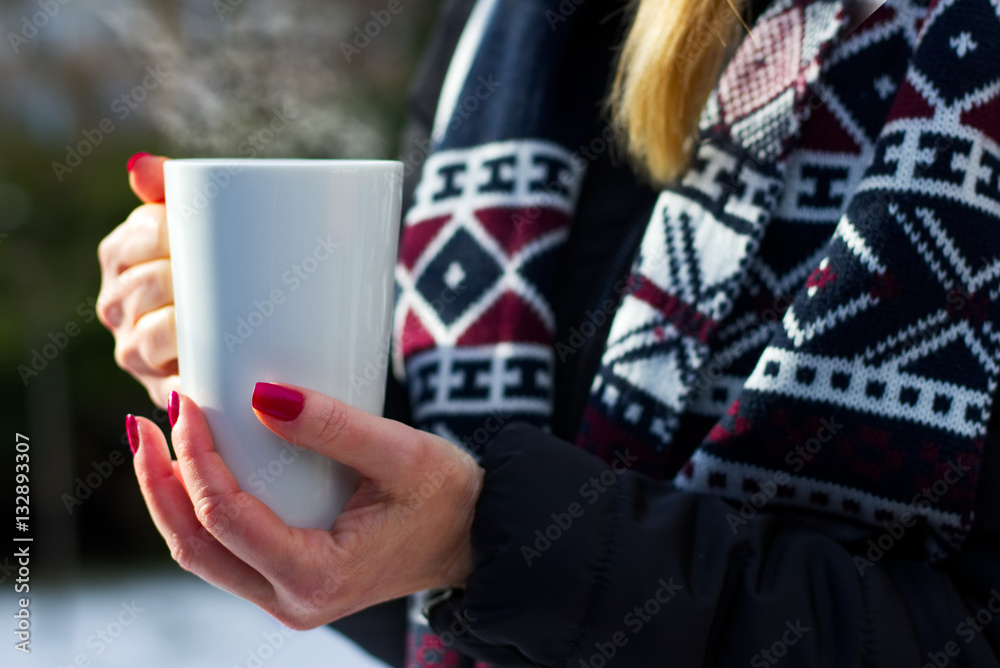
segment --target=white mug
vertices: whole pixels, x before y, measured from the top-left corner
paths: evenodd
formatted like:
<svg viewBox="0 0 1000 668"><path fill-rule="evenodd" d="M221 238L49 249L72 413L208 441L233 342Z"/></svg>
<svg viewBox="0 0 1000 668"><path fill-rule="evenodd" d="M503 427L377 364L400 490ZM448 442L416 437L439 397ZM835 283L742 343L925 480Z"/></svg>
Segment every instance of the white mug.
<svg viewBox="0 0 1000 668"><path fill-rule="evenodd" d="M383 409L393 295L393 271L399 232L403 163L391 161L179 159L165 162L166 204L173 279L181 389L203 409L217 450L243 489L265 502L285 523L296 527L329 529L357 484L357 472L321 455L283 441L260 423L250 406L254 384L260 381L289 383L316 390L379 416Z"/></svg>

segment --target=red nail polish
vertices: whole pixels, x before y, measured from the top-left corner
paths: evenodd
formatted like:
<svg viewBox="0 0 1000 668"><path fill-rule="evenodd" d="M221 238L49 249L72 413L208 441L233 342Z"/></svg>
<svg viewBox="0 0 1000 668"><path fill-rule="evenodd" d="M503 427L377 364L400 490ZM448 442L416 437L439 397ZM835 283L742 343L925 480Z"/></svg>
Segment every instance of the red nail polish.
<svg viewBox="0 0 1000 668"><path fill-rule="evenodd" d="M169 395L167 408L169 423L172 428L178 419L179 409L179 394L175 391L171 391L170 395Z"/></svg>
<svg viewBox="0 0 1000 668"><path fill-rule="evenodd" d="M136 162L142 157L152 155L147 152L138 152L133 155L129 160L127 164L127 168L128 172L132 171L134 167Z"/></svg>
<svg viewBox="0 0 1000 668"><path fill-rule="evenodd" d="M126 418L126 431L129 445L133 455L135 455L140 445L140 440L137 421L134 415L128 414Z"/></svg>
<svg viewBox="0 0 1000 668"><path fill-rule="evenodd" d="M304 398L302 394L294 390L270 383L257 382L252 397L252 405L255 409L282 421L289 421L298 417L304 407Z"/></svg>

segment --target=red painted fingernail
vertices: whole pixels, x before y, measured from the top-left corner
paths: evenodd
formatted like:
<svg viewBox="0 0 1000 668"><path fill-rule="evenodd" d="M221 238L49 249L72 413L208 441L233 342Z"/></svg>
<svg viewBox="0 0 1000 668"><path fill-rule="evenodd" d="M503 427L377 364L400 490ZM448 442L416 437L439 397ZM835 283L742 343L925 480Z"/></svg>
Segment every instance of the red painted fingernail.
<svg viewBox="0 0 1000 668"><path fill-rule="evenodd" d="M257 382L252 397L252 405L255 409L282 421L289 421L298 417L304 407L304 398L301 393L272 383Z"/></svg>
<svg viewBox="0 0 1000 668"><path fill-rule="evenodd" d="M130 173L134 167L136 162L143 157L151 155L150 153L146 152L138 152L133 155L129 160L127 164L127 169Z"/></svg>
<svg viewBox="0 0 1000 668"><path fill-rule="evenodd" d="M137 421L134 415L128 414L126 418L126 429L129 445L133 455L135 455L139 447L140 443Z"/></svg>
<svg viewBox="0 0 1000 668"><path fill-rule="evenodd" d="M179 394L175 391L171 391L168 400L168 407L167 405L169 423L172 428L177 421L179 410Z"/></svg>

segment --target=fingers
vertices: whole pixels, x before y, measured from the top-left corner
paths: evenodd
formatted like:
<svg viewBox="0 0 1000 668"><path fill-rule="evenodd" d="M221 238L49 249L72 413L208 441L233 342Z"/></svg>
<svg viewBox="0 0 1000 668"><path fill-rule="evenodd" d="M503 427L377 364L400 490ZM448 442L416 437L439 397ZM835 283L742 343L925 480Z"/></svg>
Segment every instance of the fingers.
<svg viewBox="0 0 1000 668"><path fill-rule="evenodd" d="M129 179L132 190L143 202L150 203L164 202L164 176L163 165L169 158L143 153L134 155L129 162Z"/></svg>
<svg viewBox="0 0 1000 668"><path fill-rule="evenodd" d="M115 351L115 359L120 367L138 379L146 388L153 403L161 408L166 408L169 395L171 391L180 391L180 385L178 365L176 360L162 368L153 369L146 364L136 346L139 340L132 337L125 343L116 344Z"/></svg>
<svg viewBox="0 0 1000 668"><path fill-rule="evenodd" d="M146 262L130 267L118 279L117 291L99 298L97 307L99 314L106 314L110 326L132 328L136 326L139 320L158 309L173 305L174 301L171 266L169 259L160 259ZM117 324L111 324L116 316L118 320Z"/></svg>
<svg viewBox="0 0 1000 668"><path fill-rule="evenodd" d="M293 566L304 530L290 528L264 503L249 493L240 490L237 480L215 450L208 426L200 407L181 394L177 420L171 433L184 481L191 500L196 518L216 539L237 556L276 584L294 582L299 575Z"/></svg>
<svg viewBox="0 0 1000 668"><path fill-rule="evenodd" d="M262 607L270 606L275 594L272 586L263 576L228 550L203 528L196 515L192 503L171 459L164 436L152 422L143 418L136 418L139 440L134 461L134 465L141 491L154 523L166 542L174 559L185 569L198 575L212 584L250 600Z"/></svg>
<svg viewBox="0 0 1000 668"><path fill-rule="evenodd" d="M177 360L177 340L176 329L175 308L172 304L147 313L140 318L134 327L134 335L140 358L146 366L154 371L166 371L173 368Z"/></svg>
<svg viewBox="0 0 1000 668"><path fill-rule="evenodd" d="M176 337L175 310L172 305L155 310L141 317L134 327L120 327L116 334L115 359L121 368L136 376L166 376L176 372L177 346Z"/></svg>
<svg viewBox="0 0 1000 668"><path fill-rule="evenodd" d="M295 445L308 448L358 470L362 475L377 481L390 481L401 471L413 471L425 457L428 445L427 434L398 422L375 416L326 395L309 389L287 384L257 383L252 401L258 419L281 438ZM294 409L298 395L302 410L290 419L286 407Z"/></svg>
<svg viewBox="0 0 1000 668"><path fill-rule="evenodd" d="M164 372L169 375L157 378L148 378L143 379L144 385L147 387L151 401L156 405L164 409L167 409L167 401L172 391L180 392L181 388L177 360L168 366Z"/></svg>
<svg viewBox="0 0 1000 668"><path fill-rule="evenodd" d="M98 255L102 268L103 280L108 283L130 267L147 261L169 257L169 239L165 204L145 204L135 209L126 220L101 241L98 247Z"/></svg>

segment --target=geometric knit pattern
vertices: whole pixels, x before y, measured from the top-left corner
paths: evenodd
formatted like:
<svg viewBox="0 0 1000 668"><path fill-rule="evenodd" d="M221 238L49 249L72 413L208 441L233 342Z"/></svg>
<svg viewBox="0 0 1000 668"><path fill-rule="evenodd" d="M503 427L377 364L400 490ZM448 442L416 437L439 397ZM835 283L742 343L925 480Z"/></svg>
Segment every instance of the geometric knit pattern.
<svg viewBox="0 0 1000 668"><path fill-rule="evenodd" d="M839 135L860 149L854 165L823 160L829 171L813 181L826 192L810 193L810 200L833 203L831 174L843 184L837 193L843 209L828 241L800 257L808 260L779 322L770 323L765 345L753 351L758 358L739 389L730 384L727 409L675 480L679 487L743 499L807 507L879 526L918 518L931 529L927 548L936 557L961 544L970 527L984 437L996 390L1000 358L1000 39L1000 3L988 0L956 0L935 5L927 15L887 8L832 53L823 75L826 113L836 114L837 129L828 129L826 140ZM839 93L838 80L867 84L865 107ZM902 53L910 40L911 58L889 58L891 47ZM886 102L884 120L878 120L876 98ZM758 276L780 282L778 274L767 269ZM859 163L865 169L853 185Z"/></svg>
<svg viewBox="0 0 1000 668"><path fill-rule="evenodd" d="M576 9L555 32L536 5L518 12L497 0L479 0L474 6L448 68L435 121L432 150L421 166L420 179L404 221L396 274L393 350L396 374L405 377L414 426L440 435L475 455L503 425L516 420L544 427L551 422L554 386L556 320L552 300L556 266L564 248L586 170L586 161L572 149L589 140L590 119L559 111L567 103L574 112L598 95L596 80L567 81L559 69L538 67L560 52L583 66L595 55L601 15L597 5ZM410 597L406 664L415 668L472 668L479 665L449 645L449 640L433 634L422 611L431 592L420 592ZM574 38L583 32L592 38L585 44Z"/></svg>
<svg viewBox="0 0 1000 668"><path fill-rule="evenodd" d="M706 383L725 369L728 376L711 389L713 399L742 381L729 369L741 354L761 339L761 331L748 331L738 340L732 340L731 322L746 322L763 288L747 278L761 268L762 242L779 235L784 251L800 264L812 259L802 254L828 240L832 228L802 237L773 220L787 205L786 179L793 175L804 188L815 189L802 208L829 214L830 198L846 184L834 177L828 153L807 155L793 141L827 119L812 113L816 98L820 66L840 33L844 17L838 2L799 3L788 0L772 3L753 26L753 38L746 38L725 70L702 115L702 136L689 169L676 185L668 186L660 195L642 241L628 291L616 313L576 444L606 459L623 446L640 455L639 469L658 478L672 475L693 449L692 429L681 429L687 415L702 402ZM837 150L854 149L856 144L829 137L825 140ZM857 161L857 153L844 156L839 162ZM822 220L807 222L813 233ZM711 423L701 420L702 435L707 431Z"/></svg>
<svg viewBox="0 0 1000 668"><path fill-rule="evenodd" d="M744 506L793 505L877 525L920 518L932 558L960 545L970 527L984 437L1000 368L1000 0L951 0L926 7L908 0L889 0L849 35L841 0L774 0L757 20L708 98L691 167L676 184L663 190L650 217L593 383L576 444L608 460L624 447L640 458L634 468L688 490L717 494ZM607 6L584 4L553 30L542 9L561 16L559 0L540 0L525 6L479 0L445 79L442 99L453 101L453 120L425 162L412 206L405 217L398 268L393 355L409 393L415 426L441 435L476 455L502 423L516 419L548 428L552 414L555 323L552 290L561 252L569 237L587 162L571 149L588 139L597 108L584 86L607 78L568 76L588 54L604 52L590 36L606 23ZM420 609L427 592L414 596L408 636L408 666L473 666L428 628ZM501 86L473 117L458 109L477 84L495 79ZM451 86L453 70L464 76L465 86Z"/></svg>
<svg viewBox="0 0 1000 668"><path fill-rule="evenodd" d="M567 149L550 142L524 140L491 143L469 149L445 150L430 156L404 224L404 241L396 274L399 291L395 313L396 339L404 357L413 418L417 425L465 446L474 454L487 438L476 432L491 413L543 425L551 416L553 382L555 319L549 298L554 258L564 244L583 173Z"/></svg>

